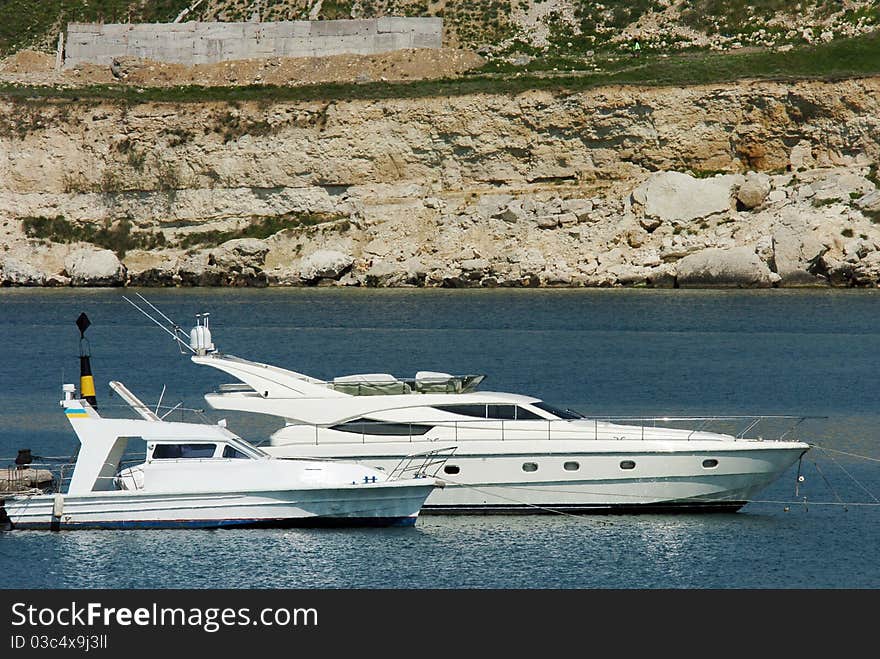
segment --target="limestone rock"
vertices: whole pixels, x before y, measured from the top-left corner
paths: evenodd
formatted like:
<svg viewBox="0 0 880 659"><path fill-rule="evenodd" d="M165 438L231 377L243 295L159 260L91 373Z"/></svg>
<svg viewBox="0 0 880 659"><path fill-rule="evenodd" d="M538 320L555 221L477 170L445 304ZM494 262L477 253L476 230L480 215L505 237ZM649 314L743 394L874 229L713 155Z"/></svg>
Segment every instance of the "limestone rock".
<svg viewBox="0 0 880 659"><path fill-rule="evenodd" d="M778 190L772 190L767 196L766 200L770 203L779 203L785 201L787 198L787 194L785 190L776 189Z"/></svg>
<svg viewBox="0 0 880 659"><path fill-rule="evenodd" d="M753 209L763 204L769 193L771 188L769 176L765 174L758 174L750 172L742 184L737 191L737 201L746 209Z"/></svg>
<svg viewBox="0 0 880 659"><path fill-rule="evenodd" d="M862 210L873 211L880 211L880 190L875 190L862 196L855 200L855 205Z"/></svg>
<svg viewBox="0 0 880 659"><path fill-rule="evenodd" d="M543 215L536 218L536 221L538 228L545 229L554 229L559 227L559 217L555 215Z"/></svg>
<svg viewBox="0 0 880 659"><path fill-rule="evenodd" d="M400 264L402 269L406 274L406 283L413 285L420 285L424 283L428 269L421 260L415 257L411 257Z"/></svg>
<svg viewBox="0 0 880 659"><path fill-rule="evenodd" d="M264 264L269 248L263 240L248 238L246 239L235 239L227 241L219 246L212 254L214 261L219 267L230 270L239 271L243 268L261 269Z"/></svg>
<svg viewBox="0 0 880 659"><path fill-rule="evenodd" d="M212 274L218 271L223 280L224 285L236 287L263 287L268 285L269 279L267 274L262 271L269 248L262 241L255 239L236 239L228 241L208 254L208 265Z"/></svg>
<svg viewBox="0 0 880 659"><path fill-rule="evenodd" d="M852 283L859 286L877 286L880 282L880 251L875 251L868 254L856 264L852 271Z"/></svg>
<svg viewBox="0 0 880 659"><path fill-rule="evenodd" d="M754 250L758 257L768 265L772 270L775 264L775 246L772 234L763 236L756 242Z"/></svg>
<svg viewBox="0 0 880 659"><path fill-rule="evenodd" d="M337 279L352 266L354 259L349 255L333 250L318 250L307 257L303 259L300 265L300 277L304 282L315 283L322 279Z"/></svg>
<svg viewBox="0 0 880 659"><path fill-rule="evenodd" d="M579 220L577 214L570 212L564 212L558 215L557 220L559 225L565 227L570 227L578 223Z"/></svg>
<svg viewBox="0 0 880 659"><path fill-rule="evenodd" d="M177 280L184 286L220 286L227 282L225 274L220 267L210 263L208 255L203 253L197 253L182 259L178 267Z"/></svg>
<svg viewBox="0 0 880 659"><path fill-rule="evenodd" d="M46 274L28 263L24 262L12 257L8 257L0 262L0 285L5 286L42 286L46 284Z"/></svg>
<svg viewBox="0 0 880 659"><path fill-rule="evenodd" d="M171 253L142 250L134 250L127 253L124 259L124 264L128 273L129 285L136 286L171 286L179 282L178 271L178 258Z"/></svg>
<svg viewBox="0 0 880 659"><path fill-rule="evenodd" d="M589 199L568 199L563 202L563 209L566 213L570 213L574 214L579 222L587 222L591 221L591 216L594 210L593 202Z"/></svg>
<svg viewBox="0 0 880 659"><path fill-rule="evenodd" d="M514 200L507 204L503 209L499 209L492 217L503 220L506 222L514 223L526 218L526 213L520 200Z"/></svg>
<svg viewBox="0 0 880 659"><path fill-rule="evenodd" d="M650 233L657 229L662 223L661 219L654 217L643 217L639 219L639 223L646 231Z"/></svg>
<svg viewBox="0 0 880 659"><path fill-rule="evenodd" d="M485 219L499 215L508 205L513 199L512 195L501 194L499 195L485 195L479 199L476 210L478 215Z"/></svg>
<svg viewBox="0 0 880 659"><path fill-rule="evenodd" d="M24 219L49 219L55 228L118 227L128 218L132 236L161 230L166 244L148 259L129 250L124 260L130 283L157 285L252 285L265 273L277 285L324 284L372 283L391 286L434 285L616 285L671 281L678 260L706 249L749 248L786 282L835 280L847 285L870 282L873 251L880 242L877 185L868 178L869 166L880 161L880 77L846 80L770 81L659 88L613 86L580 91L533 90L515 95L489 93L328 103L316 100L243 101L235 108L200 102L184 113L175 104L95 101L35 105L24 121L20 102L0 100L0 122L17 128L0 134L0 253L5 283L68 284L63 262L75 245L40 237ZM264 241L270 251L246 241L184 254L189 237L230 234L264 218L287 228ZM745 196L754 175L698 178L668 170L781 172L793 155L795 170L771 176L771 190L762 203ZM329 249L344 255L338 266L317 267L313 253ZM734 199L742 209L757 202L750 213L732 210ZM488 260L488 269L465 263L471 260Z"/></svg>
<svg viewBox="0 0 880 659"><path fill-rule="evenodd" d="M113 251L89 247L73 250L64 261L64 268L73 286L119 286L125 283L127 270Z"/></svg>
<svg viewBox="0 0 880 659"><path fill-rule="evenodd" d="M739 287L752 288L769 287L771 283L771 272L767 266L752 249L743 247L729 249L708 248L685 257L679 261L676 268L678 285L683 288L702 287Z"/></svg>
<svg viewBox="0 0 880 659"><path fill-rule="evenodd" d="M653 175L633 192L632 200L643 200L644 212L646 216L666 221L688 221L731 210L731 188L736 180L736 176L726 175L705 179L697 179L687 174L676 172L661 172Z"/></svg>
<svg viewBox="0 0 880 659"><path fill-rule="evenodd" d="M490 265L489 261L484 258L474 258L461 261L459 265L463 271L484 271L488 269Z"/></svg>
<svg viewBox="0 0 880 659"><path fill-rule="evenodd" d="M815 178L809 186L815 191L815 199L822 201L830 201L834 200L849 201L852 195L863 196L875 191L875 187L873 183L859 174L849 171L843 167L826 171L818 170L812 174Z"/></svg>
<svg viewBox="0 0 880 659"><path fill-rule="evenodd" d="M382 260L374 260L370 265L366 272L363 280L365 284L370 287L385 286L393 286L398 285L403 282L405 278L405 274L399 264L394 263Z"/></svg>

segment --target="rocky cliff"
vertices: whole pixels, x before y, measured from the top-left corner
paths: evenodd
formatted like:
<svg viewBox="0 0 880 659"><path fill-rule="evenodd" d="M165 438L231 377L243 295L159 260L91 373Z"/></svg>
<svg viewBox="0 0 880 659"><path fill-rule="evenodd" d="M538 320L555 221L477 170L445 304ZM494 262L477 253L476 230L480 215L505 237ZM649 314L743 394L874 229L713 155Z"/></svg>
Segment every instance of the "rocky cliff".
<svg viewBox="0 0 880 659"><path fill-rule="evenodd" d="M334 102L166 103L0 100L0 281L8 285L126 284L133 285L319 285L534 286L876 285L880 279L880 200L876 165L880 151L880 78L826 82L746 82L686 88L610 87L575 93L555 92Z"/></svg>

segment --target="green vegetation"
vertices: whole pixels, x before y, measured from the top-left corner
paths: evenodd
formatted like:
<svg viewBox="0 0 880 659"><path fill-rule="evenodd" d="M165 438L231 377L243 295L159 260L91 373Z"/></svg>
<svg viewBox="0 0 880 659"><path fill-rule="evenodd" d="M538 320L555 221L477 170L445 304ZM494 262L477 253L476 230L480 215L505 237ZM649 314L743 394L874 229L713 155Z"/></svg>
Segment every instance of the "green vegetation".
<svg viewBox="0 0 880 659"><path fill-rule="evenodd" d="M322 213L290 213L280 216L271 216L254 218L246 225L237 229L226 231L212 230L188 233L178 243L179 247L186 248L198 246L216 246L233 239L248 238L264 239L286 229L297 229L340 220L344 216ZM348 222L343 222L340 230L347 230Z"/></svg>
<svg viewBox="0 0 880 659"><path fill-rule="evenodd" d="M457 79L404 82L336 83L291 87L272 86L139 88L117 85L102 85L73 89L22 86L11 84L0 85L0 96L18 100L21 105L44 106L47 98L81 101L108 99L134 104L150 101L170 102L247 101L293 101L373 99L453 96L480 93L516 93L536 89L576 92L608 84L648 85L652 86L704 84L734 81L740 79L839 79L880 73L880 31L869 34L819 45L796 48L788 52L763 51L755 52L689 52L666 56L646 53L640 58L611 58L606 61L607 69L595 73L577 72L564 75L550 75L539 72L519 74L493 73L492 66ZM269 134L271 126L246 121L228 112L212 129L229 141L243 134ZM22 130L35 128L28 121Z"/></svg>
<svg viewBox="0 0 880 659"><path fill-rule="evenodd" d="M223 137L224 144L236 140L245 135L259 137L272 134L274 128L266 121L255 121L244 119L240 116L238 112L227 111L220 116L212 127L205 125L205 133L212 131L219 134Z"/></svg>
<svg viewBox="0 0 880 659"><path fill-rule="evenodd" d="M695 29L703 30L710 34L735 35L771 29L766 23L775 17L784 19L789 18L792 25L799 16L810 15L822 21L839 12L844 22L854 24L860 19L875 23L880 20L880 7L867 3L861 7L844 8L839 0L818 0L795 2L788 0L693 0L683 4L682 22ZM787 33L789 24L779 30Z"/></svg>
<svg viewBox="0 0 880 659"><path fill-rule="evenodd" d="M813 198L812 203L813 206L819 208L833 205L840 202L840 200L833 198L823 199L819 199Z"/></svg>
<svg viewBox="0 0 880 659"><path fill-rule="evenodd" d="M147 2L131 0L3 0L0 4L0 56L25 48L37 46L54 47L58 32L69 22L169 22L183 9L191 4L190 0L151 0Z"/></svg>
<svg viewBox="0 0 880 659"><path fill-rule="evenodd" d="M193 133L185 129L177 127L178 128L170 128L165 131L165 135L167 136L168 146L172 148L179 146L184 145L192 140L194 136Z"/></svg>
<svg viewBox="0 0 880 659"><path fill-rule="evenodd" d="M60 215L53 218L43 216L22 218L23 228L28 237L38 238L57 243L87 242L114 251L120 258L124 257L127 251L134 249L152 249L166 245L164 234L132 231L130 219L123 218L114 223L107 221L100 227L90 224L73 223Z"/></svg>
<svg viewBox="0 0 880 659"><path fill-rule="evenodd" d="M728 174L729 172L725 170L702 170L698 169L696 170L691 170L691 173L694 178L711 178L717 175L722 174Z"/></svg>
<svg viewBox="0 0 880 659"><path fill-rule="evenodd" d="M510 20L510 0L463 0L447 2L445 11L438 13L446 23L451 25L462 43L473 48L487 45L496 44L508 38L515 36L515 28Z"/></svg>
<svg viewBox="0 0 880 659"><path fill-rule="evenodd" d="M537 49L534 34L523 17L544 5L544 0L363 0L322 0L319 19L371 18L383 16L437 16L443 18L448 42L471 48L490 47L504 54L539 54L552 58L583 59L588 52L619 53L630 48L618 38L624 29L635 24L660 24L660 29L640 46L650 52L671 52L693 46L682 27L720 40L758 46L805 43L826 29L838 36L852 33L847 27L880 25L880 4L866 0L847 4L836 0L677 0L673 3L657 0L569 0L570 11L552 12L545 16L549 49ZM60 31L71 21L135 22L170 21L193 0L1 0L0 5L0 57L28 46L51 50ZM314 0L216 0L203 3L186 19L208 21L247 21L258 8L264 21L307 20ZM797 26L814 25L816 34L807 38ZM665 12L662 19L645 19L647 15Z"/></svg>
<svg viewBox="0 0 880 659"><path fill-rule="evenodd" d="M0 137L7 136L12 136L23 139L32 133L47 129L53 126L70 122L77 122L76 117L70 114L70 105L64 102L54 103L44 101L38 104L23 102L17 102L14 111L0 115ZM15 97L11 97L12 102L20 101Z"/></svg>
<svg viewBox="0 0 880 659"><path fill-rule="evenodd" d="M353 2L349 1L333 0L325 0L322 4L319 18L323 20L346 19L351 18L351 13Z"/></svg>
<svg viewBox="0 0 880 659"><path fill-rule="evenodd" d="M74 223L60 215L55 217L22 217L22 225L26 236L56 243L87 242L113 251L121 258L129 251L135 249L149 250L168 246L184 248L217 246L229 240L243 238L265 239L283 230L304 228L327 224L329 229L345 233L351 224L340 215L321 213L292 213L283 215L252 218L247 224L236 229L227 231L211 230L188 233L177 241L169 243L161 232L134 231L129 218L123 218L114 222L108 221L99 226L87 223Z"/></svg>
<svg viewBox="0 0 880 659"><path fill-rule="evenodd" d="M177 170L172 163L163 162L157 167L156 182L157 189L165 192L174 193L178 190L186 187Z"/></svg>

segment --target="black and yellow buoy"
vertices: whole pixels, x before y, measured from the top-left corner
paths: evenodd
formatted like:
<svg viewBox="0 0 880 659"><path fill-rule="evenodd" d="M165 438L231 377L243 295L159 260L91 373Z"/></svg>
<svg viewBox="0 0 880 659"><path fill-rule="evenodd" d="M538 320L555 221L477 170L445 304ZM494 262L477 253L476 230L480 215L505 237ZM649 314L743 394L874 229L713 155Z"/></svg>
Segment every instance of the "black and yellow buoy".
<svg viewBox="0 0 880 659"><path fill-rule="evenodd" d="M82 312L77 319L76 324L81 333L80 344L80 391L81 395L93 408L97 409L94 380L92 375L90 361L90 346L88 341L85 337L85 332L91 323L86 314Z"/></svg>

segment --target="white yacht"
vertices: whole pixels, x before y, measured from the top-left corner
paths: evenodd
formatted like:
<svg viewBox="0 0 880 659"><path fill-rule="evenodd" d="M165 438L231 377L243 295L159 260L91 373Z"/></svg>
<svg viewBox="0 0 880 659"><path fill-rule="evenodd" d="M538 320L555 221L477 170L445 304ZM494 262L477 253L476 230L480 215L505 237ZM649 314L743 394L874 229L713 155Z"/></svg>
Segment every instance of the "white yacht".
<svg viewBox="0 0 880 659"><path fill-rule="evenodd" d="M75 385L64 385L61 405L81 444L66 492L48 495L38 490L14 494L0 501L0 520L14 529L153 528L200 528L315 525L374 526L413 525L425 500L437 483L430 477L403 478L359 464L313 460L279 460L227 430L223 424L169 422L161 419L118 382L109 383L142 416L138 419L101 417L88 399L75 397ZM125 468L121 461L130 444L146 443L141 463Z"/></svg>
<svg viewBox="0 0 880 659"><path fill-rule="evenodd" d="M798 461L810 447L804 442L784 438L770 439L748 434L769 417L725 417L710 421L744 423L738 432L713 432L707 429L707 419L683 419L698 428L671 428L679 419L645 419L637 422L588 418L529 396L478 390L484 376L421 372L409 380L378 373L342 376L327 381L289 370L220 353L214 348L205 316L191 332L188 343L183 340L178 326L165 330L193 352L191 361L223 371L238 380L204 396L209 405L216 409L271 415L284 420L284 427L273 434L266 452L281 458L317 457L354 461L388 472L406 455L429 451L451 455L438 475L446 485L430 494L423 512L476 513L736 511ZM796 425L801 420L795 417L772 417Z"/></svg>

